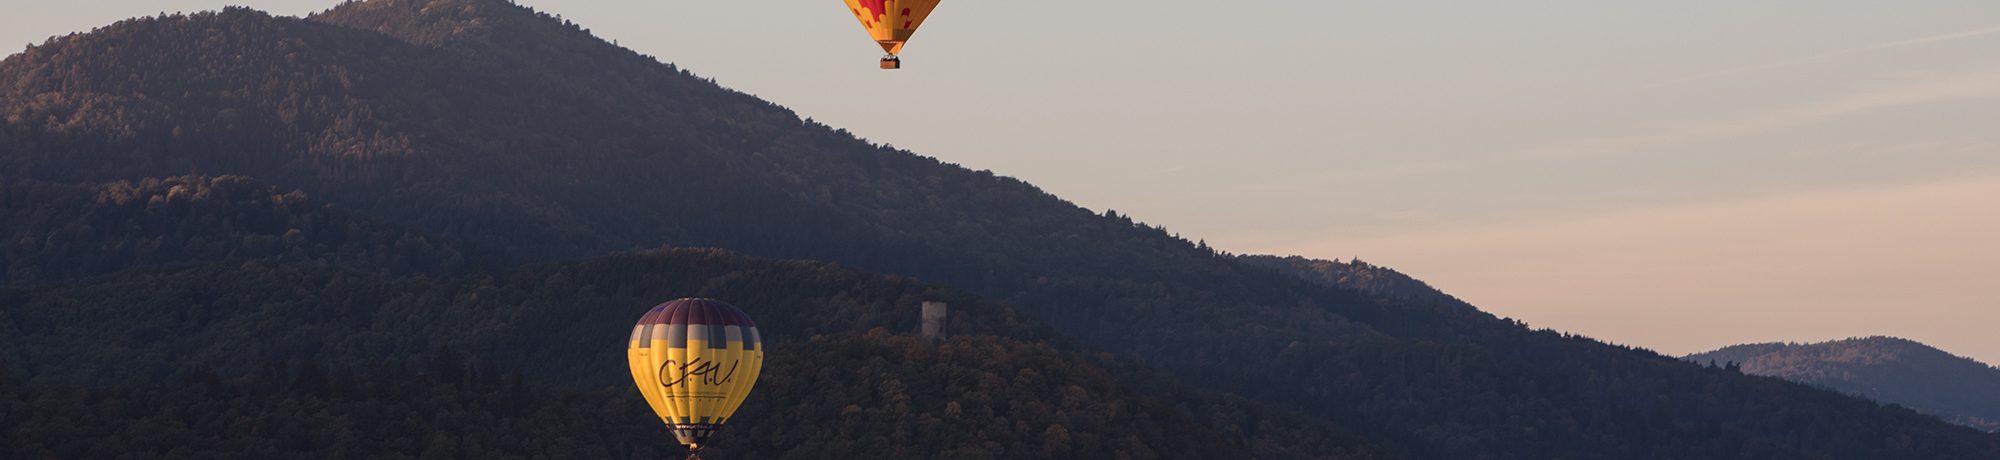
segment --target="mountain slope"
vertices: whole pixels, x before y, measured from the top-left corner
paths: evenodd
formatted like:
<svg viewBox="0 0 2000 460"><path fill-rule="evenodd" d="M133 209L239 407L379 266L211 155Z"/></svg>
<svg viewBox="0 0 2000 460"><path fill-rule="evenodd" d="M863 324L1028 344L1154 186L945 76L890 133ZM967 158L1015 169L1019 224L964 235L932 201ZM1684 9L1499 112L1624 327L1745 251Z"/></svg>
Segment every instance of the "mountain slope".
<svg viewBox="0 0 2000 460"><path fill-rule="evenodd" d="M1910 340L1888 337L1868 337L1809 344L1774 343L1739 345L1687 356L1683 359L1699 363L1736 364L1745 373L1779 378L1832 389L1886 403L1895 403L1954 422L1991 431L2000 431L2000 369Z"/></svg>
<svg viewBox="0 0 2000 460"><path fill-rule="evenodd" d="M461 245L439 245L434 237L401 228L377 224L295 191L283 191L237 176L209 177L187 176L95 185L0 181L0 285L44 282L101 275L136 266L218 260L281 259L319 260L378 270L388 274L444 274L461 272L477 266L496 266L505 264L484 252Z"/></svg>
<svg viewBox="0 0 2000 460"><path fill-rule="evenodd" d="M451 355L438 355L414 371L393 366L319 368L314 362L233 380L198 374L183 382L102 387L0 386L0 437L0 458L276 458L667 458L680 451L638 395L628 389L593 391L529 384L486 366L467 366ZM929 458L1066 459L1252 458L1165 404L1134 395L1077 355L1056 348L994 337L959 337L937 344L907 336L847 334L773 347L774 360L752 400L706 450L712 457L774 459L851 458L925 459Z"/></svg>
<svg viewBox="0 0 2000 460"><path fill-rule="evenodd" d="M589 36L586 31L505 2L492 0L378 0L350 3L305 21L243 10L136 20L49 42L0 63L0 173L19 179L72 183L201 173L252 175L390 223L526 258L574 258L664 244L715 246L762 256L818 259L960 287L1014 305L1086 345L1119 353L1189 382L1233 393L1269 407L1295 408L1324 424L1347 427L1420 456L1436 458L1970 457L2000 453L2000 440L1818 390L1708 370L1654 354L1546 331L1532 331L1463 306L1401 301L1311 282L1223 256L1116 213L1084 210L1022 182L880 147ZM351 345L407 349L428 341L422 322ZM551 290L520 314L527 315L588 292ZM616 291L646 278L609 278L591 289ZM564 326L556 321L514 324L539 335ZM540 352L557 361L579 350L557 348Z"/></svg>
<svg viewBox="0 0 2000 460"><path fill-rule="evenodd" d="M1390 268L1367 263L1357 259L1347 262L1312 259L1299 256L1239 255L1235 259L1248 264L1264 267L1320 285L1341 288L1404 302L1430 304L1450 304L1473 310L1471 305L1430 286L1426 283Z"/></svg>
<svg viewBox="0 0 2000 460"><path fill-rule="evenodd" d="M0 253L0 262L25 273L51 274L0 289L0 391L0 413L27 413L26 418L0 417L0 436L40 441L0 445L0 457L100 457L115 452L204 457L291 454L344 458L449 451L520 455L537 451L598 452L591 457L659 456L665 438L630 388L620 344L638 313L661 299L698 294L733 299L756 315L772 348L763 388L730 430L743 433L717 451L758 458L811 458L832 449L867 450L875 457L922 458L937 450L984 452L993 458L1242 457L1392 458L1377 446L1305 416L1191 388L1113 357L1083 352L1033 318L950 289L810 262L764 260L713 250L667 249L521 267L466 266L439 270L368 270L372 267L445 267L470 251L455 241L395 228L243 177L180 177L98 185L18 184L0 199L0 215L29 217L21 234L61 236L28 251ZM920 300L950 301L952 340L937 345L888 332L915 330ZM504 370L565 387L501 388L489 378ZM234 424L189 422L189 411L274 426L267 430L241 430ZM66 271L63 260L102 260L117 270ZM267 421L311 410L315 426ZM462 376L410 380L405 368ZM497 416L507 422L466 427L465 419ZM112 241L147 245L141 252L110 250ZM328 377L359 369L377 382ZM439 372L438 360L465 351L474 359L457 358ZM536 424L554 422L563 430L535 431Z"/></svg>

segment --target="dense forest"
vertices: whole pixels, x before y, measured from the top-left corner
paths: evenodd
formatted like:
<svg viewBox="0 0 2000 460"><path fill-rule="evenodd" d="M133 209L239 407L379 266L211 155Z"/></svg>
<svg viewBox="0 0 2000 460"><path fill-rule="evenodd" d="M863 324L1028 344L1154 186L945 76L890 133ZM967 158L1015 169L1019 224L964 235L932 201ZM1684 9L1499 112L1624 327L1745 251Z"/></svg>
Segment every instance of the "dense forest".
<svg viewBox="0 0 2000 460"><path fill-rule="evenodd" d="M328 204L312 200L296 190L283 192L241 176L205 177L185 176L93 186L0 180L0 284L21 284L95 276L144 265L241 259L317 261L364 268L383 274L452 274L478 266L501 266L503 261L461 245L437 245L430 237L404 229L374 224Z"/></svg>
<svg viewBox="0 0 2000 460"><path fill-rule="evenodd" d="M809 342L815 336L913 330L919 300L952 301L954 332L1077 353L1133 394L1160 400L1190 423L1264 458L1372 456L1384 451L1423 458L1985 458L2000 456L2000 438L1816 388L1720 370L1496 318L1446 296L1409 296L1229 256L1113 211L1085 210L1020 181L877 145L596 38L579 26L499 0L373 0L347 3L308 18L281 18L246 9L137 19L45 42L0 62L0 178L5 178L6 286L0 293L0 346L11 378L31 387L103 384L108 395L186 379L194 362L234 379L275 361L353 366L382 361L417 361L447 345L523 373L530 382L595 390L624 377L594 337L618 337L643 307L674 296L713 296L744 306L778 341ZM1073 446L1144 455L1120 446L1181 428L1059 418ZM1010 455L1048 443L1049 427L992 433L1037 438L932 445ZM798 443L831 435L783 427ZM1061 390L1037 398L1061 408Z"/></svg>
<svg viewBox="0 0 2000 460"><path fill-rule="evenodd" d="M223 378L208 370L196 369L184 379L167 382L104 386L26 385L0 383L0 434L0 457L20 459L89 458L232 459L277 458L389 458L430 459L481 458L668 458L675 449L659 441L650 412L620 392L579 390L528 383L517 374L501 374L491 369L453 368L451 355L441 354L424 368L381 366L364 369L319 367L311 363L291 369L276 362L247 377Z"/></svg>
<svg viewBox="0 0 2000 460"><path fill-rule="evenodd" d="M19 273L65 274L64 257L123 264L125 268L18 280L0 292L0 367L8 392L0 428L21 458L113 457L116 451L191 458L264 457L287 451L328 458L401 455L430 458L555 457L606 458L656 457L671 439L629 387L619 346L637 316L659 299L693 295L738 299L758 320L775 348L758 393L711 452L736 458L819 458L832 453L920 459L945 450L963 458L1395 458L1379 447L1299 413L1271 410L1225 395L1187 386L1114 356L1087 352L1031 317L952 289L806 261L774 261L703 249L662 249L519 267L449 264L475 252L454 241L396 228L246 178L186 176L88 187L22 183L11 189L39 199L0 212L24 216L44 202L66 205L4 235L63 235L16 247L7 258ZM924 299L949 302L954 338L938 343L912 338ZM377 266L458 268L368 271ZM164 430L133 438L133 430ZM124 247L150 241L137 253Z"/></svg>
<svg viewBox="0 0 2000 460"><path fill-rule="evenodd" d="M1810 344L1776 343L1737 345L1684 357L1688 361L1715 366L1732 367L1749 374L1775 377L1836 390L1881 402L1898 404L1954 422L2000 433L2000 369L1983 363L1910 340L1890 337L1866 337Z"/></svg>
<svg viewBox="0 0 2000 460"><path fill-rule="evenodd" d="M0 433L12 442L0 444L0 457L17 458L465 458L670 458L676 450L637 394L622 388L592 391L536 383L447 349L411 365L393 361L365 368L272 362L243 377L225 378L201 366L167 383L101 386L0 384ZM939 343L877 330L782 345L772 351L782 357L760 383L758 398L707 451L720 458L976 458L1055 459L1258 458L1213 430L1203 429L1161 402L1135 397L1073 352L995 337L957 338ZM1295 450L1280 450L1263 455L1300 456ZM1328 458L1375 458L1358 454Z"/></svg>
<svg viewBox="0 0 2000 460"><path fill-rule="evenodd" d="M1477 310L1473 306L1443 292L1422 281L1387 267L1372 264L1356 259L1345 262L1334 260L1311 259L1299 256L1239 255L1235 258L1244 263L1268 268L1321 285L1346 289L1403 302L1452 304L1470 310Z"/></svg>

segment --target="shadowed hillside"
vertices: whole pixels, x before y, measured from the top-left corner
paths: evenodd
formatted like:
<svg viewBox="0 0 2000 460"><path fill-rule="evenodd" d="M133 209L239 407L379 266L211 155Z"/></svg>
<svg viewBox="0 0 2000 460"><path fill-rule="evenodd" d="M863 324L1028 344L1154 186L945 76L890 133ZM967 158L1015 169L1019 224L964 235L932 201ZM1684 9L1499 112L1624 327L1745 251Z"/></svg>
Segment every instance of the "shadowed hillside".
<svg viewBox="0 0 2000 460"><path fill-rule="evenodd" d="M459 245L439 245L431 237L405 229L375 224L295 191L282 192L244 177L204 177L188 176L89 186L38 182L0 183L0 270L0 284L23 284L100 275L143 265L223 260L310 260L376 270L386 274L445 274L462 272L476 265L501 265L482 252Z"/></svg>
<svg viewBox="0 0 2000 460"><path fill-rule="evenodd" d="M469 251L458 243L355 217L294 192L282 193L244 177L188 177L91 186L15 185L36 200L0 200L0 214L45 216L26 228L56 229L59 243L33 246L2 259L20 272L65 275L63 260L113 256L117 268L38 282L28 279L0 292L0 412L0 436L28 441L0 447L0 457L113 457L120 453L196 458L293 454L334 458L437 455L465 459L564 451L566 457L660 457L670 439L629 386L621 345L637 315L659 300L691 295L731 298L755 315L773 351L763 386L730 429L738 441L718 443L715 451L747 458L817 458L831 452L867 453L870 457L925 458L943 449L988 458L1394 458L1370 443L1312 418L1184 385L1106 354L1086 354L1042 324L999 305L948 289L811 262L764 260L716 250L665 249L514 268L368 271L356 267L446 267ZM915 330L921 300L950 301L955 338L937 345L889 332ZM117 242L154 242L136 256L116 249ZM424 250L400 249L420 241Z"/></svg>
<svg viewBox="0 0 2000 460"><path fill-rule="evenodd" d="M80 337L89 309L131 303L164 313L119 340L192 336L295 353L326 353L351 359L425 352L442 343L463 343L468 350L525 352L534 375L597 359L590 344L521 341L611 327L614 314L602 309L692 292L762 305L806 305L795 311L750 312L801 329L897 320L931 289L911 280L869 293L856 311L838 281L861 273L819 278L819 268L769 273L784 289L687 262L700 254L632 254L556 263L660 245L719 247L759 256L816 259L960 288L1011 305L1038 321L1003 321L1007 307L987 302L993 336L1060 342L1055 333L1277 413L1291 411L1427 458L1973 458L2000 454L2000 440L1909 413L1805 387L1703 368L1648 352L1525 327L1461 305L1401 300L1315 282L1237 260L1113 212L1082 209L1023 182L876 145L598 39L579 27L497 0L377 0L349 3L309 19L279 18L248 10L133 20L45 43L0 63L0 177L58 183L108 182L190 174L253 176L386 223L496 252L494 260L543 260L548 264L439 279L411 279L380 268L300 266L288 259L251 268L219 262L152 268L108 279L51 282L9 291L8 319L40 337ZM28 381L171 375L175 355L222 359L258 350L187 340L170 356L140 355L156 364L121 370L19 365ZM179 315L213 310L288 312L217 325ZM166 298L123 294L148 282L184 290ZM301 304L294 286L310 286L319 303ZM1262 421L1235 425L1251 439ZM1044 321L1052 331L1019 336ZM296 330L281 341L270 330Z"/></svg>
<svg viewBox="0 0 2000 460"><path fill-rule="evenodd" d="M0 455L9 458L113 458L137 455L158 458L506 458L673 458L679 450L638 395L626 388L597 391L539 385L458 354L443 351L409 367L399 364L321 367L318 362L265 366L248 377L223 378L203 370L171 383L100 387L18 386L0 382L0 413L15 414L0 420ZM713 457L771 459L856 458L1130 459L1303 457L1294 450L1247 452L1162 403L1134 395L1077 355L1054 348L993 337L964 337L936 343L876 331L780 345L754 399L706 451ZM1386 458L1357 445L1326 458Z"/></svg>

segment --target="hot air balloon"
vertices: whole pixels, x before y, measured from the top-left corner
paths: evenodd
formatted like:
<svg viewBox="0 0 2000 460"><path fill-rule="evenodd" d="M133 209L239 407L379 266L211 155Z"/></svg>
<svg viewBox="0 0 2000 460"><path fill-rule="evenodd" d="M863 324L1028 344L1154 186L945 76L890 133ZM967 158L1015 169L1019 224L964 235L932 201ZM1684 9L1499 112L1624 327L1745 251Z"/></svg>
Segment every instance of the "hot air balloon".
<svg viewBox="0 0 2000 460"><path fill-rule="evenodd" d="M940 0L844 0L852 12L872 37L887 53L880 62L882 69L900 69L900 59L898 55L911 36L938 4Z"/></svg>
<svg viewBox="0 0 2000 460"><path fill-rule="evenodd" d="M736 307L717 300L684 298L655 306L638 321L628 342L628 363L636 385L654 411L670 428L680 443L689 447L692 459L697 459L704 443L742 405L760 374L764 351L757 329L749 317Z"/></svg>

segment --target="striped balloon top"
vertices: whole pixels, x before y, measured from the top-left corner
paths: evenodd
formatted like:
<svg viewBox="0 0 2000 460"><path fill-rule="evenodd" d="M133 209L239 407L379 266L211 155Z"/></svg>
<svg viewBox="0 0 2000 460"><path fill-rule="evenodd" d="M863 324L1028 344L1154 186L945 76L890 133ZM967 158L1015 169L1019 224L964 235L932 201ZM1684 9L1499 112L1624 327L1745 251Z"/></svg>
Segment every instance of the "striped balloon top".
<svg viewBox="0 0 2000 460"><path fill-rule="evenodd" d="M663 303L650 310L636 324L630 341L633 348L650 348L653 341L664 341L669 348L687 348L690 341L699 341L708 348L730 348L733 343L738 349L755 350L761 346L761 340L754 323L746 314L734 306L714 299L696 298L684 298Z"/></svg>

